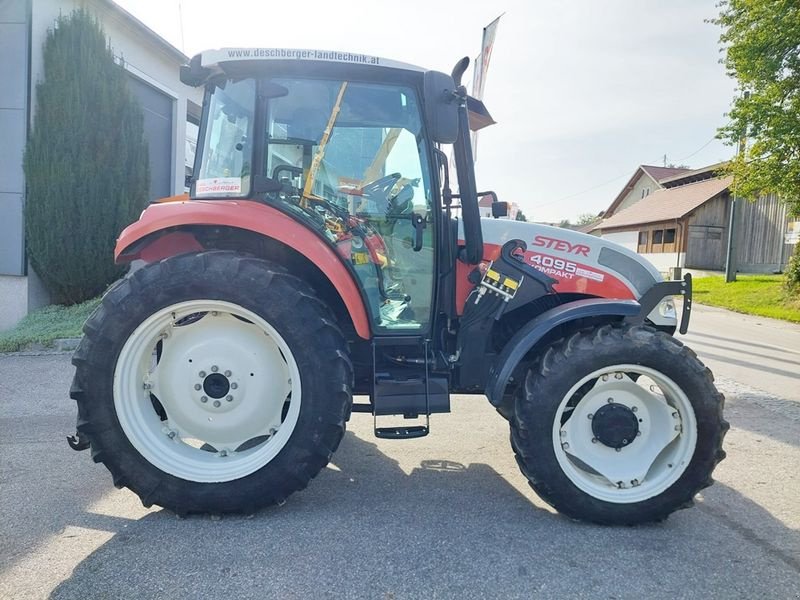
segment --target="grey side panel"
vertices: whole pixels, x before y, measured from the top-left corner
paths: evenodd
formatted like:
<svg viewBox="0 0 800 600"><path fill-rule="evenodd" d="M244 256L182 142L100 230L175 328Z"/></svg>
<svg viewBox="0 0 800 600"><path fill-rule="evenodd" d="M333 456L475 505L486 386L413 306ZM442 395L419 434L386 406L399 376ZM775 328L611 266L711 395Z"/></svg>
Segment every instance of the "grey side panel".
<svg viewBox="0 0 800 600"><path fill-rule="evenodd" d="M144 134L148 144L150 175L150 201L172 195L172 178L173 150L172 146L173 132L173 106L174 102L172 98L137 78L129 74L129 88L140 104L143 112L144 122Z"/></svg>
<svg viewBox="0 0 800 600"><path fill-rule="evenodd" d="M600 252L598 259L598 263L611 269L621 274L632 283L640 295L647 291L657 282L653 276L642 264L620 252L608 247L603 247Z"/></svg>
<svg viewBox="0 0 800 600"><path fill-rule="evenodd" d="M23 210L25 185L22 160L27 137L27 107L29 88L28 59L28 2L17 0L0 0L0 141L0 215L0 275L25 275Z"/></svg>

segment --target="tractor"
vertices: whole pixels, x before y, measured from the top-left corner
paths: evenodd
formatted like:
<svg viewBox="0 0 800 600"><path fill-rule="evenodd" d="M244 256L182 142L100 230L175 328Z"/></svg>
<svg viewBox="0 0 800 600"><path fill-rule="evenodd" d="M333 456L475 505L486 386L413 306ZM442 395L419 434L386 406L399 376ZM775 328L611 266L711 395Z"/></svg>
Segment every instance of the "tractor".
<svg viewBox="0 0 800 600"><path fill-rule="evenodd" d="M451 394L483 394L509 424L511 446L521 471L541 498L567 517L601 524L626 525L662 520L677 509L690 506L724 455L723 397L715 388L711 372L673 334L687 330L692 304L691 277L667 282L650 263L631 250L595 236L506 218L509 205L475 184L470 133L495 122L482 102L469 96L461 82L470 60L462 59L449 74L359 53L273 48L230 48L201 52L180 70L183 83L206 90L189 194L155 201L117 238L115 261L132 266L126 276L111 286L88 321L73 360L76 370L70 394L77 403L77 433L68 439L75 449L86 449L111 472L115 486L131 488L146 506L158 505L180 514L251 514L302 489L328 464L354 411L371 415L376 437L397 440L427 436L431 415L450 411ZM493 218L481 217L479 199L490 199Z"/></svg>

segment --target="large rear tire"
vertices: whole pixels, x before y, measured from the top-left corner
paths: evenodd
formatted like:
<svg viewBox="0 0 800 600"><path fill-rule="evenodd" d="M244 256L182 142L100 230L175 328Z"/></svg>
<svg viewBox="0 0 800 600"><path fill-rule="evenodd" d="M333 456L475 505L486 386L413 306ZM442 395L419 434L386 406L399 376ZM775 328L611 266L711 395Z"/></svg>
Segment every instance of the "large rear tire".
<svg viewBox="0 0 800 600"><path fill-rule="evenodd" d="M266 261L218 251L170 258L142 268L112 287L84 326L84 337L73 358L76 372L70 396L78 402L78 432L90 441L93 460L107 466L117 487L128 487L138 495L145 506L159 505L178 513L249 513L279 502L302 488L326 465L342 438L351 407L352 371L345 341L329 310L303 282Z"/></svg>
<svg viewBox="0 0 800 600"><path fill-rule="evenodd" d="M522 391L518 394L515 413L511 423L512 444L519 466L538 495L557 510L570 517L601 524L628 525L663 520L675 510L691 506L696 492L712 484L712 471L725 454L721 445L729 424L722 417L724 399L713 384L713 376L692 351L670 336L647 326L611 325L577 333L549 347L534 371L529 371Z"/></svg>

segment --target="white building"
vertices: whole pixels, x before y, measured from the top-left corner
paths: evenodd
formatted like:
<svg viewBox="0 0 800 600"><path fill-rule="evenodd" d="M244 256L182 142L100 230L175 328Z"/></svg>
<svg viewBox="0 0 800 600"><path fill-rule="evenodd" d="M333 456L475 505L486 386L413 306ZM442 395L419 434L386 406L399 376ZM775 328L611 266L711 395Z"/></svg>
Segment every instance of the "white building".
<svg viewBox="0 0 800 600"><path fill-rule="evenodd" d="M0 105L0 208L4 217L0 222L0 330L10 328L29 311L47 303L47 297L35 274L28 266L25 254L24 225L25 186L22 160L28 132L34 120L36 83L43 79L43 46L47 33L60 15L67 15L77 7L86 7L99 19L116 57L127 73L131 91L143 106L145 134L149 148L151 179L150 199L182 193L184 189L187 126L192 129L199 119L202 91L183 85L179 79L179 67L189 61L185 55L111 0L0 0Z"/></svg>

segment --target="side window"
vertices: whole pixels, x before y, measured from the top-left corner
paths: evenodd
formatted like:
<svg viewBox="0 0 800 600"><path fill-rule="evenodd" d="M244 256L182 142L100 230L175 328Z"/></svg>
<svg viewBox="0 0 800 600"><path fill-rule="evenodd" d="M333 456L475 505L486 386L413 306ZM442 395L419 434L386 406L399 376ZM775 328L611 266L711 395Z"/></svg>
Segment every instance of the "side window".
<svg viewBox="0 0 800 600"><path fill-rule="evenodd" d="M275 194L273 199L323 233L356 273L376 329L395 330L420 330L430 322L433 295L434 265L434 235L431 186L427 160L428 150L421 132L421 119L414 91L403 86L379 85L337 81L275 79L276 83L286 88L288 93L269 102L267 125L266 174L282 184L283 191Z"/></svg>
<svg viewBox="0 0 800 600"><path fill-rule="evenodd" d="M216 87L212 93L208 105L207 131L202 149L201 162L195 185L195 197L234 196L244 196L249 193L252 155L252 133L255 102L255 80L247 79L236 82L226 82L223 87Z"/></svg>

